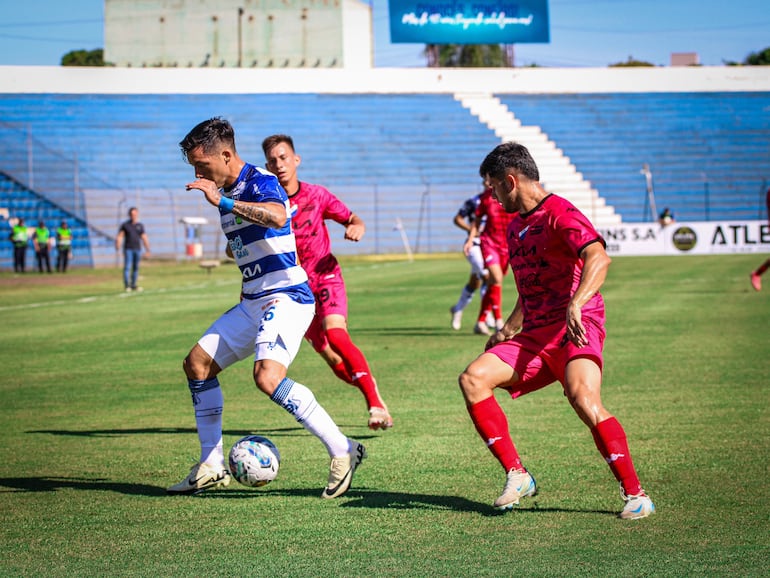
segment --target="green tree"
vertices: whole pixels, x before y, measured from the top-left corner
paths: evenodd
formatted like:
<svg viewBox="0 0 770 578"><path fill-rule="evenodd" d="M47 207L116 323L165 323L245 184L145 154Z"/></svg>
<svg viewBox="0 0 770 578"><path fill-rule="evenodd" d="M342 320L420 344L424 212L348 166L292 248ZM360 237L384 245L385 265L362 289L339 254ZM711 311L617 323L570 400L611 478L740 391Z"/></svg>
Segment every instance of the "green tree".
<svg viewBox="0 0 770 578"><path fill-rule="evenodd" d="M632 56L629 56L627 61L610 64L607 66L612 67L654 67L655 65L651 63L634 59Z"/></svg>
<svg viewBox="0 0 770 578"><path fill-rule="evenodd" d="M768 47L763 50L758 52L753 52L748 55L742 64L756 66L770 65L770 47Z"/></svg>
<svg viewBox="0 0 770 578"><path fill-rule="evenodd" d="M103 53L103 49L95 49L93 50L74 50L69 52L62 57L61 62L61 66L105 66L109 65L104 60Z"/></svg>
<svg viewBox="0 0 770 578"><path fill-rule="evenodd" d="M445 44L437 45L426 45L424 53L428 58L428 65L434 67L459 67L466 68L507 67L511 66L508 55L502 46L498 44L472 45Z"/></svg>

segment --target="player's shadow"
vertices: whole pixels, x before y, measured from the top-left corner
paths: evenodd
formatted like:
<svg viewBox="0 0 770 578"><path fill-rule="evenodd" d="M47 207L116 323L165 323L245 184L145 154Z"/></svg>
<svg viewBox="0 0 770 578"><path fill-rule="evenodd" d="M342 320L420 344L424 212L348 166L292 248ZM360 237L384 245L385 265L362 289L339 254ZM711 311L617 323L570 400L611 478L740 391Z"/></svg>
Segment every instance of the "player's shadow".
<svg viewBox="0 0 770 578"><path fill-rule="evenodd" d="M28 477L20 477L16 478L0 478L0 493L15 492L34 492L38 493L53 492L65 489L72 489L86 491L109 491L128 495L157 496L167 495L164 488L145 484L125 483L111 481L101 478L44 477L40 478Z"/></svg>
<svg viewBox="0 0 770 578"><path fill-rule="evenodd" d="M509 512L497 512L489 505L461 497L399 492L388 492L366 489L354 489L333 501L343 508L360 508L398 510L439 510L476 513L486 517L505 515ZM141 484L116 482L100 478L46 477L39 478L27 477L0 478L0 493L26 492L45 493L68 489L84 491L105 491L129 495L155 497L167 496L167 499L181 499L177 496L169 496L163 487ZM200 499L268 499L273 496L308 498L320 499L319 488L288 489L239 489L231 487L227 489L203 492L191 498ZM515 509L522 513L538 513L561 512L609 515L616 516L615 512L604 510L593 510L562 508L544 508L539 506L537 500L528 500L528 506Z"/></svg>
<svg viewBox="0 0 770 578"><path fill-rule="evenodd" d="M512 512L494 510L491 505L474 501L463 497L397 492L387 492L370 489L352 489L343 496L334 500L343 508L359 508L401 510L439 510L476 513L486 517L492 517L510 514ZM201 493L196 497L214 499L268 499L272 496L303 497L318 498L320 494L319 489L272 489L262 488L255 490L231 488L227 491L207 492ZM594 514L616 516L616 512L608 510L594 510L552 507L540 507L536 499L527 501L527 506L514 508L514 512L539 514L552 513L571 513Z"/></svg>
<svg viewBox="0 0 770 578"><path fill-rule="evenodd" d="M60 436L91 437L117 437L148 434L152 435L165 434L177 435L182 434L197 434L197 430L193 428L173 428L158 427L152 428L99 429L95 430L27 430L26 434L44 434ZM306 430L300 426L281 428L261 428L253 431L232 429L223 431L223 435L240 437L255 434L276 438L302 436L306 435ZM369 434L355 435L355 439L362 440L376 438L376 435ZM353 430L357 426L340 424L340 428ZM359 428L364 426L357 424Z"/></svg>

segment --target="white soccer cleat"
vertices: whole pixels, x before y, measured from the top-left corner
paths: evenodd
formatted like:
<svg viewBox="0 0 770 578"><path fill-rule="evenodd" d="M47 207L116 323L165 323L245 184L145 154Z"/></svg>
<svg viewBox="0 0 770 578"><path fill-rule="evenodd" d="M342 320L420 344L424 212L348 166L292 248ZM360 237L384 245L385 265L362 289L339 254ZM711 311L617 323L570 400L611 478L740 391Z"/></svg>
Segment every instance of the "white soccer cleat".
<svg viewBox="0 0 770 578"><path fill-rule="evenodd" d="M167 493L174 494L195 494L211 488L226 487L230 482L231 477L229 472L222 466L216 467L206 463L197 463L191 470L187 477L180 482L167 488Z"/></svg>
<svg viewBox="0 0 770 578"><path fill-rule="evenodd" d="M473 331L475 334L486 335L490 335L490 332L485 322L483 321L478 321L474 327Z"/></svg>
<svg viewBox="0 0 770 578"><path fill-rule="evenodd" d="M452 329L457 330L461 329L462 318L463 312L462 310L455 311L454 308L450 308L450 312L452 316L451 319L451 325Z"/></svg>
<svg viewBox="0 0 770 578"><path fill-rule="evenodd" d="M369 414L368 427L373 430L393 428L393 420L388 411L387 407L373 407L369 409Z"/></svg>
<svg viewBox="0 0 770 578"><path fill-rule="evenodd" d="M525 470L512 470L507 473L507 480L503 492L493 504L494 508L498 510L508 510L519 504L520 498L533 496L537 494L537 489L535 479Z"/></svg>
<svg viewBox="0 0 770 578"><path fill-rule="evenodd" d="M653 503L643 490L639 494L627 496L621 485L621 497L626 502L624 508L618 515L621 519L626 519L631 520L644 518L649 516L655 512L655 507Z"/></svg>
<svg viewBox="0 0 770 578"><path fill-rule="evenodd" d="M367 455L365 447L358 442L349 439L349 453L344 456L332 458L330 466L330 470L327 487L323 490L321 497L328 499L337 497L348 491L355 471L362 461Z"/></svg>

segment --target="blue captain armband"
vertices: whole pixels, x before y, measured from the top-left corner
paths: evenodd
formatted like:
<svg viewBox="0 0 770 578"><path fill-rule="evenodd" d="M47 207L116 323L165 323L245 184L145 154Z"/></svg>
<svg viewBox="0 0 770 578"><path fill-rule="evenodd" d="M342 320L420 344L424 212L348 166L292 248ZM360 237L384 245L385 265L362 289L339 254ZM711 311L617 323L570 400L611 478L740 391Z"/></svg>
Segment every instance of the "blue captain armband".
<svg viewBox="0 0 770 578"><path fill-rule="evenodd" d="M234 205L234 200L223 195L222 195L218 204L218 207L227 212L232 212Z"/></svg>

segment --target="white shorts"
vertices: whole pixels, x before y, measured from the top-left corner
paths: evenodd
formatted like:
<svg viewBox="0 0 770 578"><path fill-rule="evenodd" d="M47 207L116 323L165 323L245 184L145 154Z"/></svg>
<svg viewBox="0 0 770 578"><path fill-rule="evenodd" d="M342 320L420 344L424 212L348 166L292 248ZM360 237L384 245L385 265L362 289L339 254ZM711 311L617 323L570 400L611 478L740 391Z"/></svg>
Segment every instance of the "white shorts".
<svg viewBox="0 0 770 578"><path fill-rule="evenodd" d="M297 355L304 335L315 313L315 305L298 303L286 295L280 293L253 300L246 299L226 312L210 326L198 342L202 349L211 357L222 370L254 353L255 361L266 359L277 361L287 368Z"/></svg>
<svg viewBox="0 0 770 578"><path fill-rule="evenodd" d="M473 244L469 253L466 257L471 266L471 274L482 280L487 272L485 267L483 255L479 244Z"/></svg>

